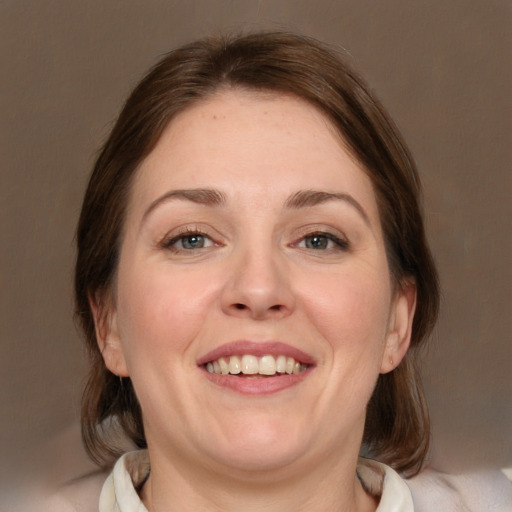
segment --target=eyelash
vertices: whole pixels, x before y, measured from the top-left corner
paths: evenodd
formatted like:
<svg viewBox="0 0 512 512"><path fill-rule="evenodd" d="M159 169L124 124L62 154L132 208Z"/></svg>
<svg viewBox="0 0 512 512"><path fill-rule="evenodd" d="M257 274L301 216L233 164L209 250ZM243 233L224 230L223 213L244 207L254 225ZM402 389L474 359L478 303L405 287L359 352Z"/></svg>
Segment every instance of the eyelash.
<svg viewBox="0 0 512 512"><path fill-rule="evenodd" d="M165 238L160 245L163 248L176 254L196 252L198 250L206 249L217 244L207 233L196 227L186 227L177 234L169 238ZM297 247L305 250L317 252L327 252L346 251L350 249L350 243L346 239L329 232L321 231L315 231L309 233L303 234L299 240L290 245L293 247ZM208 246L186 248L182 247L177 247L174 245L181 241L196 236L201 237L208 241ZM335 244L335 247L326 247L320 248L301 246L302 243L306 244L308 239L311 239L315 237L326 240L327 245L331 242Z"/></svg>
<svg viewBox="0 0 512 512"><path fill-rule="evenodd" d="M185 228L176 235L169 238L165 238L160 245L165 249L175 253L192 252L196 249L196 250L205 249L211 246L216 244L212 238L208 234L197 228ZM187 249L182 247L180 248L175 246L179 241L184 239L193 237L194 236L202 237L212 243L206 247L191 248Z"/></svg>
<svg viewBox="0 0 512 512"><path fill-rule="evenodd" d="M341 238L330 232L317 231L303 235L298 241L293 244L293 246L297 246L308 239L311 239L315 237L327 239L327 243L332 242L337 246L335 247L327 247L323 249L319 249L304 247L304 249L315 251L345 251L349 250L350 246L349 242L345 238Z"/></svg>

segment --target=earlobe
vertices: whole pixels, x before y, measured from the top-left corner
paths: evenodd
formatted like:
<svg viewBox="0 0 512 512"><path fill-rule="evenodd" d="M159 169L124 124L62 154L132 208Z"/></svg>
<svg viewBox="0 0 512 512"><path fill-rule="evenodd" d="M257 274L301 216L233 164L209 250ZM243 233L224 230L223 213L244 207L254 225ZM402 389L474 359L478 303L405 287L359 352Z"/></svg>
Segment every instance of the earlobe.
<svg viewBox="0 0 512 512"><path fill-rule="evenodd" d="M119 333L117 318L117 311L112 299L101 295L97 292L93 297L89 294L89 302L94 319L97 343L107 368L113 373L118 376L124 377L129 376L124 355L122 343Z"/></svg>
<svg viewBox="0 0 512 512"><path fill-rule="evenodd" d="M400 363L405 356L410 346L413 320L416 306L416 286L412 281L404 285L397 293L391 311L385 348L381 364L381 373L387 373L395 369Z"/></svg>

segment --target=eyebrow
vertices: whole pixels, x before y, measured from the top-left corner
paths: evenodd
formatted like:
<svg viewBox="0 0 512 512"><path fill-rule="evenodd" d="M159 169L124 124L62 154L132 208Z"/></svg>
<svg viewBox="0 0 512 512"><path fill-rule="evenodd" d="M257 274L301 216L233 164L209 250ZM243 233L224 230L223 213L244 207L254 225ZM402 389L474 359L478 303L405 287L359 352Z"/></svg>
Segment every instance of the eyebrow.
<svg viewBox="0 0 512 512"><path fill-rule="evenodd" d="M143 222L151 212L161 204L173 200L183 200L206 206L212 206L216 207L221 206L226 203L226 196L221 192L214 189L205 189L200 188L196 189L188 189L172 190L154 200L145 211L142 218Z"/></svg>
<svg viewBox="0 0 512 512"><path fill-rule="evenodd" d="M284 203L285 208L290 209L297 209L308 208L332 201L344 201L356 209L367 225L371 226L369 218L366 212L359 202L350 194L311 190L302 190L291 195ZM160 205L169 201L176 200L188 201L205 206L220 207L226 203L226 198L225 194L218 190L209 188L198 188L196 189L187 189L171 190L153 201L145 211L143 215L142 222L156 208Z"/></svg>
<svg viewBox="0 0 512 512"><path fill-rule="evenodd" d="M291 209L298 209L311 207L331 201L344 201L355 208L369 227L370 225L370 221L368 215L362 206L354 197L349 194L343 193L334 193L322 191L308 190L304 190L296 193L289 197L285 203L285 207Z"/></svg>

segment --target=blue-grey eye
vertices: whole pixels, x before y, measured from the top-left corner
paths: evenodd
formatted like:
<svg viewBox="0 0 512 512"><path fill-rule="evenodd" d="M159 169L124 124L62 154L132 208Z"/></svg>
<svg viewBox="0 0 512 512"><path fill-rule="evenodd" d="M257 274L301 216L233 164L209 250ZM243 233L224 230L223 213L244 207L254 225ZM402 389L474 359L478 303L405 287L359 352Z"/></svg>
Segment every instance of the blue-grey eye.
<svg viewBox="0 0 512 512"><path fill-rule="evenodd" d="M309 249L321 250L329 248L329 241L332 247L332 241L324 235L312 235L304 238L305 247Z"/></svg>
<svg viewBox="0 0 512 512"><path fill-rule="evenodd" d="M331 249L347 250L350 244L345 240L338 237L331 233L325 232L327 233L314 233L303 237L301 241L296 246L316 251L333 250Z"/></svg>
<svg viewBox="0 0 512 512"><path fill-rule="evenodd" d="M190 234L192 235L182 236L176 243L180 243L181 248L190 250L191 249L199 249L203 248L207 246L208 239L204 236L200 234Z"/></svg>
<svg viewBox="0 0 512 512"><path fill-rule="evenodd" d="M162 248L163 248L177 254L180 253L199 251L216 245L214 241L207 235L197 231L187 230L169 239L165 240L161 243Z"/></svg>

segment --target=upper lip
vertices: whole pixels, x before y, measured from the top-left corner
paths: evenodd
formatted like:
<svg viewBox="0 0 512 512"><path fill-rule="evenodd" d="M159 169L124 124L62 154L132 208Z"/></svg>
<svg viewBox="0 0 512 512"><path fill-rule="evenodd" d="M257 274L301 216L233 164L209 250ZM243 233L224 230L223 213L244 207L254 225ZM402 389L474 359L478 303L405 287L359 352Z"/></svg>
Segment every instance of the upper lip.
<svg viewBox="0 0 512 512"><path fill-rule="evenodd" d="M206 354L200 357L197 361L198 366L200 366L223 357L248 354L260 357L267 355L271 355L275 356L284 355L288 357L292 357L298 362L308 365L315 365L315 359L310 355L286 343L275 341L257 342L245 340L241 340L224 344L212 350Z"/></svg>

